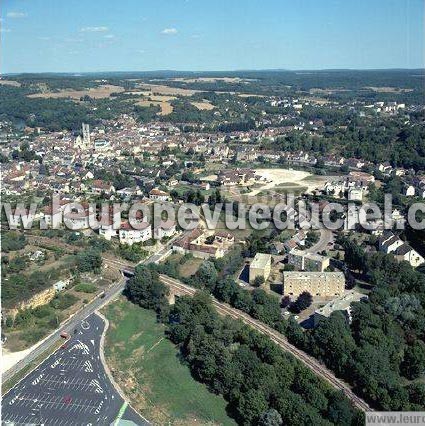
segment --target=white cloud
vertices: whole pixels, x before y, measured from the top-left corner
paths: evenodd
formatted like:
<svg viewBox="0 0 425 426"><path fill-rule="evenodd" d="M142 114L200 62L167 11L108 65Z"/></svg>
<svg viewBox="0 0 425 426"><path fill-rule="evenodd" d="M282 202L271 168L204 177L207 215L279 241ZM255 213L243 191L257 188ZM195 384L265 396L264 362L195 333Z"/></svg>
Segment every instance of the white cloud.
<svg viewBox="0 0 425 426"><path fill-rule="evenodd" d="M108 34L103 37L109 39L114 39L115 37L116 36L112 34Z"/></svg>
<svg viewBox="0 0 425 426"><path fill-rule="evenodd" d="M91 26L87 27L84 27L79 30L82 32L105 32L109 30L109 28L105 26Z"/></svg>
<svg viewBox="0 0 425 426"><path fill-rule="evenodd" d="M161 33L162 34L170 35L177 34L177 32L178 32L176 28L166 28L162 30Z"/></svg>
<svg viewBox="0 0 425 426"><path fill-rule="evenodd" d="M11 31L10 29L6 28L1 28L0 31L2 33L10 33Z"/></svg>
<svg viewBox="0 0 425 426"><path fill-rule="evenodd" d="M37 37L38 39L43 41L47 41L51 40L51 37L45 36L41 36Z"/></svg>
<svg viewBox="0 0 425 426"><path fill-rule="evenodd" d="M9 11L11 12L7 12L6 16L9 18L23 18L27 16L27 14L23 12L13 11Z"/></svg>

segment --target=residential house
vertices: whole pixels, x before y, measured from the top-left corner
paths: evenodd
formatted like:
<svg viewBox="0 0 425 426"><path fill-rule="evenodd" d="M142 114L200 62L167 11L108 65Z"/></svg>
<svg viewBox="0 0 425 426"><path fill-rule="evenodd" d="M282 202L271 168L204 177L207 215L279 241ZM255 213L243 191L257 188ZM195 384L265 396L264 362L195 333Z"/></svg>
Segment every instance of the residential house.
<svg viewBox="0 0 425 426"><path fill-rule="evenodd" d="M170 199L170 195L168 193L161 190L157 188L153 188L149 193L149 198L153 200L162 201L167 201Z"/></svg>
<svg viewBox="0 0 425 426"><path fill-rule="evenodd" d="M175 222L171 220L166 220L168 221L163 221L158 225L153 228L153 237L158 240L160 240L163 238L168 238L173 236L176 232L176 226Z"/></svg>
<svg viewBox="0 0 425 426"><path fill-rule="evenodd" d="M136 229L131 226L128 222L123 222L118 232L119 240L121 244L126 244L131 245L135 243L145 242L152 238L152 228L149 223L145 222L140 222L138 228L141 229Z"/></svg>

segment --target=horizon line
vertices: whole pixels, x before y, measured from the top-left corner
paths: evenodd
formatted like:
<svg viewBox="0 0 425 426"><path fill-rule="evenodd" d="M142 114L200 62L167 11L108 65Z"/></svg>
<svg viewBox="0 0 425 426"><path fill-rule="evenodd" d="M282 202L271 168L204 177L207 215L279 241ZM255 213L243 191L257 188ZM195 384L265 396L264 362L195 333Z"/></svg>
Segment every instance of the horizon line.
<svg viewBox="0 0 425 426"><path fill-rule="evenodd" d="M218 70L185 70L163 69L141 70L133 70L129 71L119 70L108 71L104 70L88 71L28 71L0 73L0 78L4 76L9 76L32 75L36 74L40 75L45 74L57 74L68 75L76 77L80 75L95 74L110 74L125 73L129 74L146 73L181 73L194 74L217 73L231 73L254 72L326 72L349 71L358 71L362 72L373 71L425 71L425 65L423 68L419 67L405 68L401 67L381 68L332 68L302 69L276 68L260 68L240 69Z"/></svg>

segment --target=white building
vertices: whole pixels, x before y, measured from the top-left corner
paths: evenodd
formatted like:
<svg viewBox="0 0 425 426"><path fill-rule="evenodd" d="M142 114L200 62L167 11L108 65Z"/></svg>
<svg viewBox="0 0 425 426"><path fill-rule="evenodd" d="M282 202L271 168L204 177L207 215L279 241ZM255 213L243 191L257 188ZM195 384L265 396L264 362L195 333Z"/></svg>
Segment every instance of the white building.
<svg viewBox="0 0 425 426"><path fill-rule="evenodd" d="M406 185L403 190L403 195L408 196L414 196L415 194L415 187L412 185Z"/></svg>
<svg viewBox="0 0 425 426"><path fill-rule="evenodd" d="M351 201L362 201L363 197L363 190L360 188L350 188L348 191L348 200Z"/></svg>
<svg viewBox="0 0 425 426"><path fill-rule="evenodd" d="M162 221L158 226L154 227L153 234L154 232L154 238L159 240L163 238L167 238L173 236L176 232L176 225L173 221L169 220L167 221Z"/></svg>
<svg viewBox="0 0 425 426"><path fill-rule="evenodd" d="M101 225L98 231L99 232L99 236L101 236L107 240L109 241L113 237L119 236L118 235L118 230L113 228L113 225L111 224L107 224L109 225Z"/></svg>
<svg viewBox="0 0 425 426"><path fill-rule="evenodd" d="M379 250L387 254L392 253L398 261L405 261L409 262L411 266L415 268L425 262L425 259L415 250L408 244L402 241L399 237L395 235L390 231L386 231L379 240Z"/></svg>
<svg viewBox="0 0 425 426"><path fill-rule="evenodd" d="M350 290L343 295L331 301L324 306L316 310L314 314L314 326L316 327L320 321L326 318L329 318L332 313L338 311L343 311L345 314L349 323L351 323L351 303L358 302L362 300L367 299L367 296L361 293L359 293L353 290Z"/></svg>
<svg viewBox="0 0 425 426"><path fill-rule="evenodd" d="M169 199L169 194L163 191L158 189L159 188L155 188L151 190L149 194L149 198L153 200L164 201L168 201Z"/></svg>
<svg viewBox="0 0 425 426"><path fill-rule="evenodd" d="M141 223L139 227L143 229L135 229L127 222L122 223L118 233L120 243L125 244L131 245L134 243L138 243L150 240L152 237L152 228L149 223L145 222Z"/></svg>

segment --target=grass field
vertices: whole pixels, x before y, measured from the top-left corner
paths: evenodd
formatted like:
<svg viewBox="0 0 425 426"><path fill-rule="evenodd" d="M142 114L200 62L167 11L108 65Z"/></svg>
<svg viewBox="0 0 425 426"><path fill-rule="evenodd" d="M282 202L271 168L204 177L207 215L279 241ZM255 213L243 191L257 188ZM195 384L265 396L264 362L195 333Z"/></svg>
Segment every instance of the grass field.
<svg viewBox="0 0 425 426"><path fill-rule="evenodd" d="M194 425L218 424L223 425L235 425L234 421L226 415L226 403L224 399L208 391L204 385L196 381L191 375L189 368L181 363L178 357L178 350L164 335L164 326L157 323L154 312L140 308L122 298L104 308L104 313L111 323L106 336L105 353L107 361L117 381L136 409L149 420L155 424Z"/></svg>
<svg viewBox="0 0 425 426"><path fill-rule="evenodd" d="M111 93L116 93L123 92L124 88L120 86L110 85L105 84L94 88L89 88L85 90L61 90L57 92L48 91L41 93L36 93L28 95L29 98L71 98L77 100L87 95L95 99L101 99L110 97Z"/></svg>

